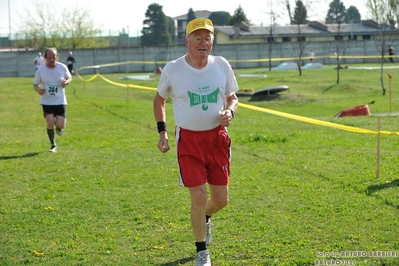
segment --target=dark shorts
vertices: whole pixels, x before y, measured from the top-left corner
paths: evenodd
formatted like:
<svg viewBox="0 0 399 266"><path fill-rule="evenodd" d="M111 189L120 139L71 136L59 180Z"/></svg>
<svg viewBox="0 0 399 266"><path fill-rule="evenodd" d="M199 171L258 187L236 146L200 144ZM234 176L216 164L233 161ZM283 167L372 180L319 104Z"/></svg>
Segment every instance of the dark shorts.
<svg viewBox="0 0 399 266"><path fill-rule="evenodd" d="M54 116L62 116L66 118L66 105L42 105L43 109L43 116L46 117L46 115L50 114L54 114Z"/></svg>
<svg viewBox="0 0 399 266"><path fill-rule="evenodd" d="M214 129L205 131L193 131L187 130L177 127L176 132L178 163L180 175L180 185L187 187L195 187L206 183L220 186L229 184L231 149L231 140L225 128L221 126Z"/></svg>

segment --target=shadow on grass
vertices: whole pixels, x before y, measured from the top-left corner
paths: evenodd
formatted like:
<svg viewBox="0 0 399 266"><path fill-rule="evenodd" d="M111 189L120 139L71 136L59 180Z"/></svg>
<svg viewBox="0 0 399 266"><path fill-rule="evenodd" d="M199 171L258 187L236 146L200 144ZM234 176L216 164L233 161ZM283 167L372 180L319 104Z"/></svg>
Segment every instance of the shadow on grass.
<svg viewBox="0 0 399 266"><path fill-rule="evenodd" d="M76 93L76 88L73 88L73 94L76 98L92 105L97 108L109 113L126 121L130 121L129 118L122 116L114 112L113 112L106 108L96 103L86 100L82 98L78 95Z"/></svg>
<svg viewBox="0 0 399 266"><path fill-rule="evenodd" d="M22 155L18 155L4 156L0 156L0 160L4 160L15 159L24 158L33 157L39 155L39 153L37 152L33 153L29 153Z"/></svg>
<svg viewBox="0 0 399 266"><path fill-rule="evenodd" d="M270 96L263 95L249 97L251 98L247 101L249 102L253 102L266 101L271 101L276 99L280 97L280 95L278 94L274 95L268 95Z"/></svg>
<svg viewBox="0 0 399 266"><path fill-rule="evenodd" d="M334 85L332 85L328 87L323 91L326 92L327 92L337 86L335 83Z"/></svg>
<svg viewBox="0 0 399 266"><path fill-rule="evenodd" d="M187 263L191 261L195 260L195 257L188 257L186 258L181 259L171 262L170 262L159 264L159 266L173 266Z"/></svg>
<svg viewBox="0 0 399 266"><path fill-rule="evenodd" d="M399 179L395 180L393 180L393 181L382 184L376 185L372 185L367 188L367 194L370 195L377 191L384 189L395 187L399 187Z"/></svg>
<svg viewBox="0 0 399 266"><path fill-rule="evenodd" d="M373 195L374 193L384 189L394 188L395 187L399 187L399 179L398 179L382 184L376 185L372 185L367 188L367 192L366 190L368 196L373 196L377 198L382 199L381 197L377 195ZM398 209L399 209L399 206L395 205L390 202L386 200L385 201L386 204Z"/></svg>

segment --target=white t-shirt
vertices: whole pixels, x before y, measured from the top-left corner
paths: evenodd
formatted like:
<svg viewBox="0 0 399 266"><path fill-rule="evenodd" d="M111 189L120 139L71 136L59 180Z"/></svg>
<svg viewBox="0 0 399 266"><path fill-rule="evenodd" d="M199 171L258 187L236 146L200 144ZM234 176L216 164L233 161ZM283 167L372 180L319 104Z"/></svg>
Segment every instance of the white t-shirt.
<svg viewBox="0 0 399 266"><path fill-rule="evenodd" d="M45 105L66 105L67 103L65 92L65 88L62 88L61 84L64 79L69 79L71 76L65 64L60 63L56 61L56 65L54 68L50 68L45 65L40 66L37 70L35 76L34 80L34 84L39 85L41 82L42 88L46 90L46 93L42 95L40 100L40 104Z"/></svg>
<svg viewBox="0 0 399 266"><path fill-rule="evenodd" d="M226 59L220 56L209 56L208 64L203 69L195 69L187 63L184 56L175 60L168 62L163 69L158 86L157 90L160 96L166 99L170 95L173 103L176 125L182 128L195 131L200 131L212 129L219 125L220 111L224 110L226 97L230 96L238 90L238 86L234 72Z"/></svg>
<svg viewBox="0 0 399 266"><path fill-rule="evenodd" d="M33 61L35 64L36 68L37 68L41 65L43 64L43 57L41 57L37 56Z"/></svg>

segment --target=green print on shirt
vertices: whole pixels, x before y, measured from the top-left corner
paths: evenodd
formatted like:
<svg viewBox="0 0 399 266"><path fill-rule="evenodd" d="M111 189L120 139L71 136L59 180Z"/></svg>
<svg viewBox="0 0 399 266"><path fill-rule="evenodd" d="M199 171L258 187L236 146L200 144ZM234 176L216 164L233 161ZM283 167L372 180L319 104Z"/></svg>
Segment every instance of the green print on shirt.
<svg viewBox="0 0 399 266"><path fill-rule="evenodd" d="M205 112L208 108L208 104L206 103L217 103L217 96L219 93L219 88L218 88L213 92L211 93L206 95L202 95L198 94L188 91L188 95L190 99L190 107L202 104L202 108Z"/></svg>

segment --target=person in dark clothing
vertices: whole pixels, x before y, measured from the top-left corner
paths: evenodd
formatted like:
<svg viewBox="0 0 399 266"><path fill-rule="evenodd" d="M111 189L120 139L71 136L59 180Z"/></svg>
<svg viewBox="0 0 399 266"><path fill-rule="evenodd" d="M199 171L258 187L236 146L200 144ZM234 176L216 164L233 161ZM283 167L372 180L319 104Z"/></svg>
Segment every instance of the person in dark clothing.
<svg viewBox="0 0 399 266"><path fill-rule="evenodd" d="M394 63L393 57L392 57L395 53L394 54L394 49L392 45L389 45L387 50L389 55L389 59L391 63Z"/></svg>
<svg viewBox="0 0 399 266"><path fill-rule="evenodd" d="M69 52L69 55L67 59L67 66L70 73L71 75L73 72L73 64L75 63L75 59L74 58L72 52Z"/></svg>

